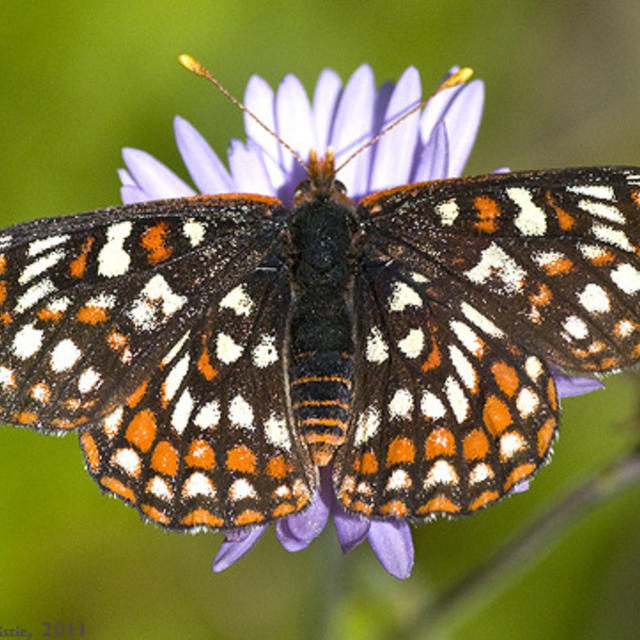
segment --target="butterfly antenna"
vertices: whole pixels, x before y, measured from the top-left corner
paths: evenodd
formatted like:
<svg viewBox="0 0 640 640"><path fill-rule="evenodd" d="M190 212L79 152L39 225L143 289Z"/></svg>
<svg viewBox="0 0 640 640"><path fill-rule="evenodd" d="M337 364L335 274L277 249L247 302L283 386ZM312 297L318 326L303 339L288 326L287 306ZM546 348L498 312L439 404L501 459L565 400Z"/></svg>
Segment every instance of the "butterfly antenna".
<svg viewBox="0 0 640 640"><path fill-rule="evenodd" d="M183 54L179 56L179 62L188 70L195 74L205 78L211 82L225 97L251 118L267 132L277 140L280 145L290 152L299 164L309 173L309 168L298 153L275 132L226 89L206 67L187 54Z"/></svg>
<svg viewBox="0 0 640 640"><path fill-rule="evenodd" d="M464 67L446 78L443 81L432 94L415 106L384 128L381 132L357 149L343 162L339 166L335 171L336 174L346 165L366 149L372 146L391 130L413 114L421 109L434 97L443 90L454 87L467 82L474 72L470 67Z"/></svg>

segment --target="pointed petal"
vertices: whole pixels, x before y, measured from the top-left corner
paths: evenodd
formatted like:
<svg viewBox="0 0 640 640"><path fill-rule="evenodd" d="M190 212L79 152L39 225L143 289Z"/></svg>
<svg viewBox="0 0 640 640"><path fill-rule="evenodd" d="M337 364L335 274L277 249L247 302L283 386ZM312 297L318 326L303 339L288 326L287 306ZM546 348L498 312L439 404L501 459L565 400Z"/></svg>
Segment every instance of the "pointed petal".
<svg viewBox="0 0 640 640"><path fill-rule="evenodd" d="M522 493L528 491L530 487L530 481L525 479L515 484L512 488L510 492L511 493Z"/></svg>
<svg viewBox="0 0 640 640"><path fill-rule="evenodd" d="M446 178L449 174L449 142L445 122L441 120L433 130L430 138L421 153L416 165L415 175L411 179L412 182L418 182Z"/></svg>
<svg viewBox="0 0 640 640"><path fill-rule="evenodd" d="M386 134L376 144L369 191L377 191L409 182L411 170L414 160L414 153L418 139L419 113L416 112ZM419 73L414 67L409 67L402 75L395 87L387 107L382 128L390 124L396 120L411 107L419 103L421 95L421 87Z"/></svg>
<svg viewBox="0 0 640 640"><path fill-rule="evenodd" d="M474 143L480 123L484 102L484 83L479 80L474 80L463 87L449 106L444 117L450 142L450 176L459 176L462 172Z"/></svg>
<svg viewBox="0 0 640 640"><path fill-rule="evenodd" d="M330 69L326 69L321 72L316 85L313 101L313 118L315 126L317 148L318 154L324 155L329 142L336 112L338 100L340 96L342 85L341 79L336 72Z"/></svg>
<svg viewBox="0 0 640 640"><path fill-rule="evenodd" d="M140 188L145 192L150 199L175 198L195 195L195 191L162 163L146 152L132 148L124 148L121 154L132 177Z"/></svg>
<svg viewBox="0 0 640 640"><path fill-rule="evenodd" d="M348 512L342 508L340 504L336 501L333 506L333 520L339 542L343 553L347 553L356 547L366 538L370 528L371 521Z"/></svg>
<svg viewBox="0 0 640 640"><path fill-rule="evenodd" d="M264 161L264 157L250 141L246 147L239 140L231 140L230 148L228 153L229 163L235 184L238 192L263 194L264 195L276 195L270 180Z"/></svg>
<svg viewBox="0 0 640 640"><path fill-rule="evenodd" d="M581 395L604 388L604 384L600 380L577 376L570 376L559 373L554 373L553 376L556 386L559 398L573 397Z"/></svg>
<svg viewBox="0 0 640 640"><path fill-rule="evenodd" d="M464 87L463 85L442 90L429 100L422 114L420 121L420 129L423 140L428 140L434 127L444 116L451 102ZM461 68L457 66L453 66L445 76L445 79Z"/></svg>
<svg viewBox="0 0 640 640"><path fill-rule="evenodd" d="M174 119L174 128L177 145L184 162L195 184L202 194L230 193L235 191L231 176L217 155L198 131L187 121L178 115Z"/></svg>
<svg viewBox="0 0 640 640"><path fill-rule="evenodd" d="M137 186L135 182L130 174L127 170L123 168L118 168L117 173L122 185Z"/></svg>
<svg viewBox="0 0 640 640"><path fill-rule="evenodd" d="M212 565L212 570L217 573L223 571L233 564L250 551L267 529L267 525L259 526L249 530L249 534L239 541L233 541L225 539L218 551Z"/></svg>
<svg viewBox="0 0 640 640"><path fill-rule="evenodd" d="M276 119L278 135L297 151L303 159L308 158L309 151L317 146L310 103L304 87L294 75L288 73L279 86L276 98ZM296 159L284 148L282 154L282 165L286 172L291 171Z"/></svg>
<svg viewBox="0 0 640 640"><path fill-rule="evenodd" d="M414 550L410 528L406 522L397 520L390 520L386 521L373 521L369 531L368 538L374 552L387 572L399 579L404 579L410 576L414 560Z"/></svg>
<svg viewBox="0 0 640 640"><path fill-rule="evenodd" d="M245 113L244 120L247 137L260 151L263 157L263 161L269 176L270 183L275 192L283 184L286 178L282 168L283 151L279 142L252 118ZM246 88L244 100L245 106L261 120L271 131L276 132L275 107L274 92L265 80L258 76L252 76Z"/></svg>
<svg viewBox="0 0 640 640"><path fill-rule="evenodd" d="M130 204L152 200L144 191L135 186L129 185L122 185L120 191L123 204Z"/></svg>
<svg viewBox="0 0 640 640"><path fill-rule="evenodd" d="M330 143L336 154L336 162L337 166L360 146L368 141L371 137L375 99L375 85L373 71L368 65L362 65L353 74L347 83L340 100L337 111ZM346 166L341 171L338 177L345 185L352 198L358 198L365 194L369 176L371 149L367 149L361 153Z"/></svg>

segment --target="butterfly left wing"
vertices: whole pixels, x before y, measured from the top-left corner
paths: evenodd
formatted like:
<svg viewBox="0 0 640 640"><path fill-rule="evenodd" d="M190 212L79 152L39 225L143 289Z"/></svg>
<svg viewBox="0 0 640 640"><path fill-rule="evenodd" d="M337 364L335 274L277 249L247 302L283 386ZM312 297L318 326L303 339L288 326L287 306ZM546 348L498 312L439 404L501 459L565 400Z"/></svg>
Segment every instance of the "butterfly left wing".
<svg viewBox="0 0 640 640"><path fill-rule="evenodd" d="M356 284L359 334L359 406L354 407L351 446L342 450L335 479L344 504L379 515L420 518L435 513L460 514L497 499L537 469L545 459L558 422L555 389L545 360L569 369L596 373L631 365L640 358L640 169L605 168L516 173L411 185L367 197L358 208L368 246ZM382 360L379 364L367 362L367 353ZM368 399L380 399L380 405L373 408Z"/></svg>

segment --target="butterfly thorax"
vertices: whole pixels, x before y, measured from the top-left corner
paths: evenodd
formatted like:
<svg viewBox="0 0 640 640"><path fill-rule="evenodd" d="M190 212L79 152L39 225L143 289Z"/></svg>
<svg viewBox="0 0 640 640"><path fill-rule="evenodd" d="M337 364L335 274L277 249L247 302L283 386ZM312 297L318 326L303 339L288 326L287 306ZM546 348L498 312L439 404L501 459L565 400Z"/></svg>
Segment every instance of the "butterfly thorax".
<svg viewBox="0 0 640 640"><path fill-rule="evenodd" d="M290 317L290 371L291 397L294 415L300 437L309 447L314 463L322 467L329 463L335 451L345 441L353 378L352 299L353 259L351 253L354 222L353 207L341 191L334 187L322 188L310 181L300 187L291 221L290 263L292 278L293 302Z"/></svg>

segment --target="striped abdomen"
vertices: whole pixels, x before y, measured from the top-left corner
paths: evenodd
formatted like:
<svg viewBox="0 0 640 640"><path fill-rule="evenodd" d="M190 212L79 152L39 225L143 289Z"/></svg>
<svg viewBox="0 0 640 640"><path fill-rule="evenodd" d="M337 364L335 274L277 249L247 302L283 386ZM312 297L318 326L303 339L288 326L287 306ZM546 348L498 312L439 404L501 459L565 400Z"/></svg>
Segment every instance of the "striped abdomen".
<svg viewBox="0 0 640 640"><path fill-rule="evenodd" d="M321 467L329 463L335 451L345 440L348 423L353 377L353 362L348 353L328 352L324 353L308 352L297 356L290 375L291 397L294 415L301 439L308 445L314 463Z"/></svg>

